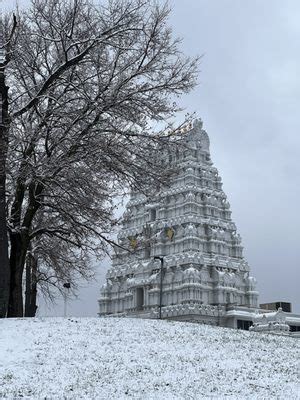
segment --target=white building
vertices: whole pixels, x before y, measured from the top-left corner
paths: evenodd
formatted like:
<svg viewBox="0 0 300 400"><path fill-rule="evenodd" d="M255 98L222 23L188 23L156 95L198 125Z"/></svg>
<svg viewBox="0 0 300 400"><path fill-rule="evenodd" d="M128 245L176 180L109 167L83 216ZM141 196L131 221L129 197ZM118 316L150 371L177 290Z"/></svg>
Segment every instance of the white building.
<svg viewBox="0 0 300 400"><path fill-rule="evenodd" d="M152 195L151 200L140 193L133 193L124 213L123 224L118 236L119 245L131 251L117 249L99 300L100 311L98 315L127 315L148 318L164 318L189 321L197 321L211 324L248 329L252 322L253 315L258 308L258 296L255 279L250 276L249 266L243 256L241 238L231 217L230 205L222 188L221 179L210 158L210 144L208 135L202 128L202 121L196 120L183 139L186 146L169 157L170 165L178 168L168 187Z"/></svg>

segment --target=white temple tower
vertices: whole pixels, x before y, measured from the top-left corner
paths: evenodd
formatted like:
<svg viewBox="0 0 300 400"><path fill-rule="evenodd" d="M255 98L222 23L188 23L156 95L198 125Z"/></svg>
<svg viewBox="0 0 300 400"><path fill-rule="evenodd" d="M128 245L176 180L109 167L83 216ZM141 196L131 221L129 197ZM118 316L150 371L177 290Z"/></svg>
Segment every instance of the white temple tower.
<svg viewBox="0 0 300 400"><path fill-rule="evenodd" d="M106 283L101 290L99 315L125 315L156 318L160 315L164 318L190 320L225 326L239 327L250 324L254 311L258 306L258 294L255 288L255 279L249 275L249 267L243 256L243 249L241 239L231 218L230 206L222 187L221 179L210 158L209 137L202 127L202 122L197 119L184 137L186 147L170 156L169 163L178 166L178 172L171 180L170 185L156 193L150 199L139 193L132 194L123 217L123 224L118 236L119 244L124 248L129 248L130 252L117 248L112 265L107 274Z"/></svg>

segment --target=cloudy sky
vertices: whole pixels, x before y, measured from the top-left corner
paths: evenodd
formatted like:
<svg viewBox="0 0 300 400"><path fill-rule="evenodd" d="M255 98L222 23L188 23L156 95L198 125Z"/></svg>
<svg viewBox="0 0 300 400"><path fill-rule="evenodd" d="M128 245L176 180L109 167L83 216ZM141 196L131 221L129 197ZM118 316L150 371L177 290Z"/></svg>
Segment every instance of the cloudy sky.
<svg viewBox="0 0 300 400"><path fill-rule="evenodd" d="M277 300L292 301L295 311L300 312L299 288L300 284L299 262L300 258L300 219L298 210L300 190L300 118L299 114L300 98L300 23L300 5L299 1L253 0L235 1L188 0L181 2L173 0L173 11L171 21L174 31L184 39L183 48L187 54L203 54L199 87L182 101L189 111L196 110L203 120L205 128L210 135L212 158L223 179L224 189L231 204L233 218L243 239L245 255L251 266L253 275L257 278L261 302Z"/></svg>
<svg viewBox="0 0 300 400"><path fill-rule="evenodd" d="M299 271L300 249L299 243L300 235L299 197L300 193L300 116L298 110L300 103L300 4L298 0L289 1L273 0L171 0L172 11L170 23L176 36L183 37L182 50L189 55L203 55L198 87L180 101L188 112L196 111L201 118L210 137L212 158L223 180L223 187L231 204L232 216L243 239L244 253L250 265L253 274L257 279L261 302L274 301L292 301L295 311L300 312L300 275ZM71 302L69 310L73 315L96 315L99 290L108 262L96 264L99 282L87 285L80 290L78 299ZM40 307L40 315L61 315L64 309L59 301L55 308Z"/></svg>

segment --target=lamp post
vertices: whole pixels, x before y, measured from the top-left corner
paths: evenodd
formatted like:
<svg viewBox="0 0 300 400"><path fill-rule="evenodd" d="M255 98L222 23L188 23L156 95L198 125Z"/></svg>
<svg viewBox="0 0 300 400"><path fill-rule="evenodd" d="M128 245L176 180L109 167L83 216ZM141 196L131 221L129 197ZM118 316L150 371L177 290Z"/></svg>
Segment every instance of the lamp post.
<svg viewBox="0 0 300 400"><path fill-rule="evenodd" d="M159 319L161 319L162 305L162 291L163 275L163 271L164 261L163 257L157 256L156 257L155 255L154 260L159 260L161 264L160 269L160 291L159 308Z"/></svg>
<svg viewBox="0 0 300 400"><path fill-rule="evenodd" d="M71 286L69 282L67 282L63 284L63 288L65 289L64 292L64 318L66 318L67 314L67 295L69 291L70 287Z"/></svg>

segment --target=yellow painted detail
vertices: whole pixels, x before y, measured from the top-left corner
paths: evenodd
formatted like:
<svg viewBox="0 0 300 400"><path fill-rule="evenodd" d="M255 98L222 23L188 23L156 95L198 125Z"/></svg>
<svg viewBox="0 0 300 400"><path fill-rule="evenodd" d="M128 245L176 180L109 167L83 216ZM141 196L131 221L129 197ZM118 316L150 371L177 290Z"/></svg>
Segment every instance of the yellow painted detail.
<svg viewBox="0 0 300 400"><path fill-rule="evenodd" d="M168 228L167 231L167 235L170 240L172 240L174 236L174 232L175 233L173 229L172 228Z"/></svg>
<svg viewBox="0 0 300 400"><path fill-rule="evenodd" d="M133 237L128 237L130 244L130 246L134 249L137 247L138 243L137 237L135 236L131 236Z"/></svg>

